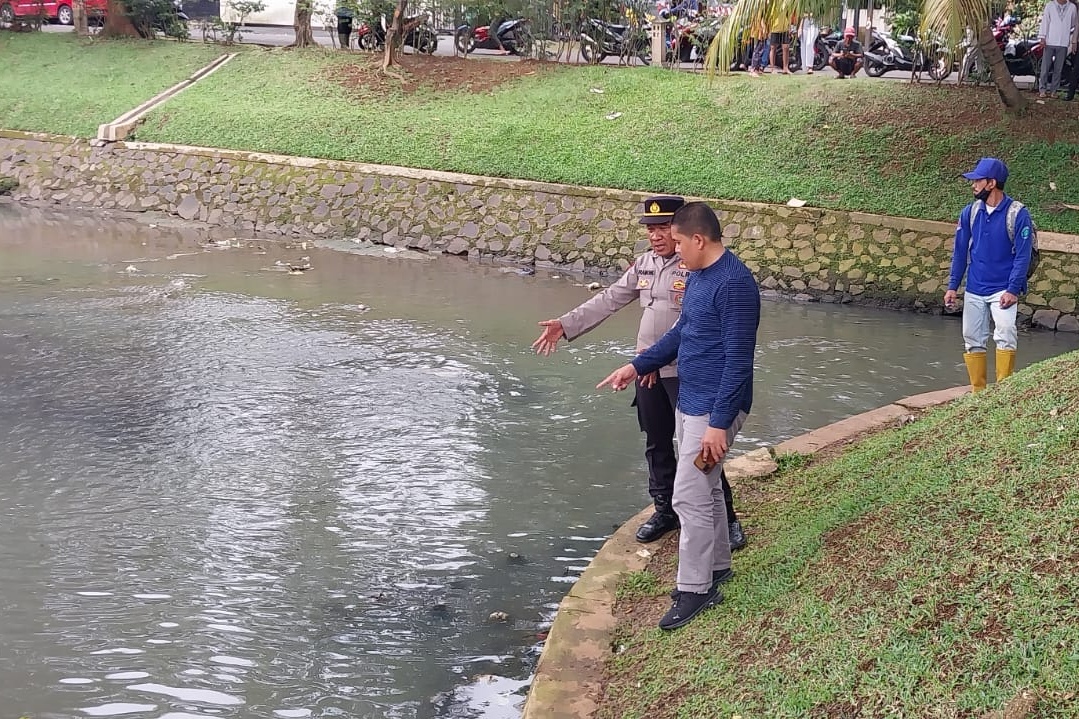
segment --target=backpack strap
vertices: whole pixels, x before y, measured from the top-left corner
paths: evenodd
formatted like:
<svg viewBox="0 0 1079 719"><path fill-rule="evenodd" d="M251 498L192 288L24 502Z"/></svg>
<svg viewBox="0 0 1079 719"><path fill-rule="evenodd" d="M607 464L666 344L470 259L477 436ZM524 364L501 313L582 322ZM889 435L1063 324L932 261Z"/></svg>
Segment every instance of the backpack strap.
<svg viewBox="0 0 1079 719"><path fill-rule="evenodd" d="M968 265L970 261L970 253L972 249L974 233L974 224L977 213L984 208L984 202L981 200L975 200L970 206L970 212L968 216L968 228L970 237L968 241Z"/></svg>
<svg viewBox="0 0 1079 719"><path fill-rule="evenodd" d="M1014 255L1015 239L1015 229L1018 213L1026 207L1020 202L1013 199L1009 206L1006 217L1006 225L1007 233L1012 244Z"/></svg>

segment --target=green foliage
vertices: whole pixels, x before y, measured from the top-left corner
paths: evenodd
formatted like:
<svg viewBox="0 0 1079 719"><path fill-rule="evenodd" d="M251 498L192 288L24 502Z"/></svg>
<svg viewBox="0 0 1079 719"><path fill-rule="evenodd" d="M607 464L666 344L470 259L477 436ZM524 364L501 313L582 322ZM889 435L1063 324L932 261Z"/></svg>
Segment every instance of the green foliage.
<svg viewBox="0 0 1079 719"><path fill-rule="evenodd" d="M17 188L19 184L17 180L13 177L2 175L0 175L0 196L9 194Z"/></svg>
<svg viewBox="0 0 1079 719"><path fill-rule="evenodd" d="M151 39L155 37L157 29L161 29L166 36L183 40L189 37L187 25L179 20L173 0L121 0L128 18L141 38Z"/></svg>
<svg viewBox="0 0 1079 719"><path fill-rule="evenodd" d="M101 123L109 122L158 93L185 78L220 54L220 49L209 46L133 40L97 40L91 43L82 42L72 33L14 34L0 32L0 55L6 59L0 80L0 128L48 132L93 137Z"/></svg>
<svg viewBox="0 0 1079 719"><path fill-rule="evenodd" d="M355 11L356 17L367 23L370 27L379 27L383 14L387 19L387 24L391 19L397 3L392 0L356 0L355 6Z"/></svg>

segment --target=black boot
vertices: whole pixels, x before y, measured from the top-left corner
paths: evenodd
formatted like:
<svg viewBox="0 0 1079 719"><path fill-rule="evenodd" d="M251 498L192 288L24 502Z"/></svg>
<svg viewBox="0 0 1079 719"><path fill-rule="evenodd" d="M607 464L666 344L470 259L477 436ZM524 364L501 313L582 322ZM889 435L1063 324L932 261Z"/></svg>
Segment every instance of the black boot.
<svg viewBox="0 0 1079 719"><path fill-rule="evenodd" d="M638 530L636 534L637 541L643 543L649 543L659 539L668 532L678 528L680 524L677 514L672 510L670 497L654 497L655 512Z"/></svg>
<svg viewBox="0 0 1079 719"><path fill-rule="evenodd" d="M739 520L736 519L728 521L729 529L729 536L730 548L732 552L737 551L745 547L747 542L744 532Z"/></svg>

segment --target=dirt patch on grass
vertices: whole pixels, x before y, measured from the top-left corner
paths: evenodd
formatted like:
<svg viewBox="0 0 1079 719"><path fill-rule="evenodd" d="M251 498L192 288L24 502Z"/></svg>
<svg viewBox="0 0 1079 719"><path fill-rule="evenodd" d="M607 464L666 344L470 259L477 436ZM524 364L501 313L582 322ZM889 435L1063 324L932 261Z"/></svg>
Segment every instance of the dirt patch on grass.
<svg viewBox="0 0 1079 719"><path fill-rule="evenodd" d="M924 144L924 129L930 127L941 136L960 136L973 127L999 124L1002 129L1045 140L1050 143L1061 141L1074 143L1079 140L1079 120L1071 104L1050 98L1038 105L1032 92L1027 96L1031 104L1023 115L1006 114L994 87L938 87L926 85L905 86L899 91L871 99L861 98L859 117L855 122L866 127L892 127L904 132L911 142Z"/></svg>
<svg viewBox="0 0 1079 719"><path fill-rule="evenodd" d="M514 60L490 61L452 57L442 57L409 54L400 57L400 65L394 69L401 79L381 72L382 55L356 54L346 62L327 71L327 79L344 88L351 95L368 99L378 99L423 91L459 91L479 94L488 92L510 81L551 71L556 67L553 63Z"/></svg>

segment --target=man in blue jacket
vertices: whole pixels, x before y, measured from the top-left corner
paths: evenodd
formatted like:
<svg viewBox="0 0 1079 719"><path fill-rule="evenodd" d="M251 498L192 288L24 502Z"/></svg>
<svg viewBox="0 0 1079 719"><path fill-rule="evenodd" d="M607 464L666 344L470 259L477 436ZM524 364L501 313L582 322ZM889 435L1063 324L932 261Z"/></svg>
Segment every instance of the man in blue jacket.
<svg viewBox="0 0 1079 719"><path fill-rule="evenodd" d="M993 337L996 347L996 378L998 382L1011 374L1014 368L1017 348L1017 331L1016 326L1018 297L1026 292L1034 229L1028 210L1019 202L1003 193L1009 171L1004 162L995 158L982 158L974 169L962 176L971 181L975 200L963 209L957 226L948 289L944 296L945 306L952 307L956 304L957 290L966 274L966 283L963 308L963 334L966 350L964 357L973 391L978 392L985 389L987 382L987 352L990 318L995 326Z"/></svg>
<svg viewBox="0 0 1079 719"><path fill-rule="evenodd" d="M674 485L673 506L681 522L677 579L672 606L658 624L667 631L684 625L705 609L723 601L719 585L731 577L731 557L725 503L718 469L751 409L755 347L760 315L760 295L755 279L745 265L723 245L719 221L713 210L703 202L690 202L673 214L671 233L678 246L680 256L689 270L681 313L675 326L633 360L604 379L596 388L607 386L620 390L677 359L680 378L676 423L679 455Z"/></svg>

